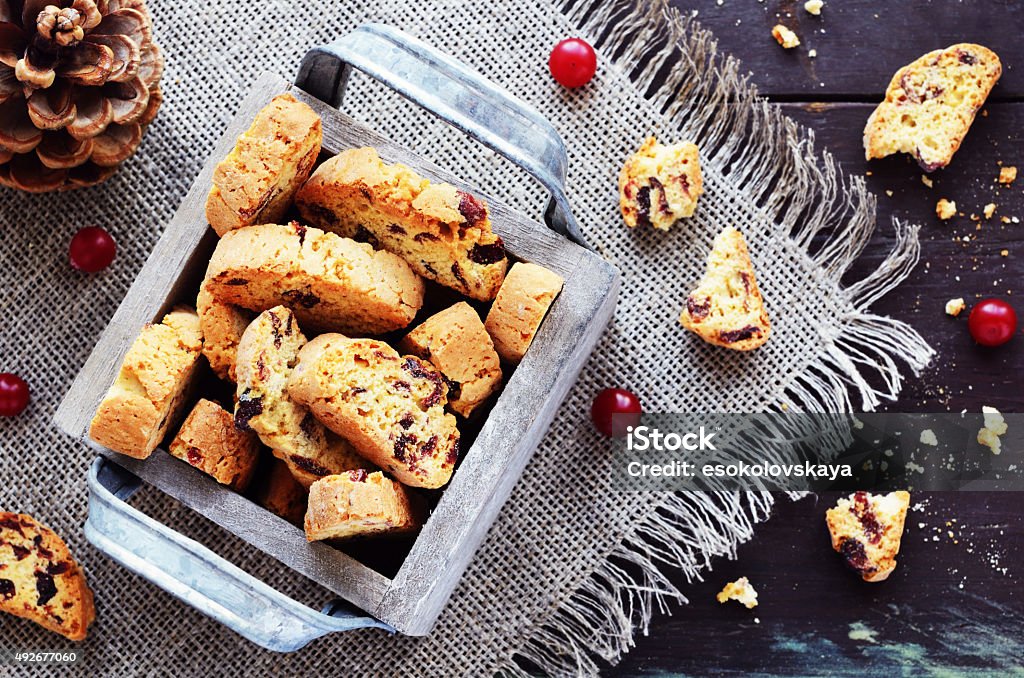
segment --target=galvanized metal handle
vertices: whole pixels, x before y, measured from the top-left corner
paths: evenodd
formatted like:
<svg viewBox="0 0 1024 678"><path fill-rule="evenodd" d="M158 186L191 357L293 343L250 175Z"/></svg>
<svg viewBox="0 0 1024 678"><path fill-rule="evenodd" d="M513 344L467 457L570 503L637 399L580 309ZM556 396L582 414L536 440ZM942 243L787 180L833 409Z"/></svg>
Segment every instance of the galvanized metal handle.
<svg viewBox="0 0 1024 678"><path fill-rule="evenodd" d="M394 633L394 628L375 619L354 613L340 600L331 601L320 613L286 596L227 561L200 544L174 531L124 502L142 485L139 478L101 456L91 466L88 479L89 495L89 513L85 528L85 536L97 548L128 569L142 576L189 605L218 621L253 642L271 650L285 652L297 650L317 638L330 633L365 628L379 628Z"/></svg>
<svg viewBox="0 0 1024 678"><path fill-rule="evenodd" d="M405 32L383 24L369 23L329 44L313 48L304 57L296 81L300 88L333 106L340 108L351 69L355 68L374 78L523 168L548 190L551 196L545 214L547 225L582 246L587 246L572 212L565 191L567 156L563 141L552 125L535 109L466 66Z"/></svg>

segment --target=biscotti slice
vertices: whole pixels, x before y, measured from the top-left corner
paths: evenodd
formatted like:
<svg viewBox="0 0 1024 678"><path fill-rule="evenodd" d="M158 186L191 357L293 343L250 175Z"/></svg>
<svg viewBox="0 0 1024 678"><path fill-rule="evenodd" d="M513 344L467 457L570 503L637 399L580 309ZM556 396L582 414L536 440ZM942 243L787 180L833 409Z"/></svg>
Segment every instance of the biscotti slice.
<svg viewBox="0 0 1024 678"><path fill-rule="evenodd" d="M302 526L307 504L307 490L293 476L287 465L282 460L274 458L266 477L261 479L257 482L253 492L253 498L258 504L287 521L297 526Z"/></svg>
<svg viewBox="0 0 1024 678"><path fill-rule="evenodd" d="M859 573L866 582L877 582L886 579L896 567L895 557L899 551L910 495L905 491L897 491L884 495L876 495L860 491L838 501L837 506L827 511L826 520L834 550L842 554L848 566Z"/></svg>
<svg viewBox="0 0 1024 678"><path fill-rule="evenodd" d="M88 627L95 618L93 595L87 585L83 571L73 558L66 544L52 530L25 514L2 512L0 516L0 610L32 621L71 640L80 641L86 637Z"/></svg>
<svg viewBox="0 0 1024 678"><path fill-rule="evenodd" d="M211 293L204 281L197 298L197 312L199 316L202 339L202 353L213 370L220 379L235 382L235 363L238 343L242 334L253 318L253 313L240 307L218 301Z"/></svg>
<svg viewBox="0 0 1024 678"><path fill-rule="evenodd" d="M514 364L521 361L532 342L544 318L563 285L563 279L552 271L535 264L520 262L513 265L486 318L485 327L492 339L497 353L504 359Z"/></svg>
<svg viewBox="0 0 1024 678"><path fill-rule="evenodd" d="M459 454L459 436L454 416L445 412L447 387L440 373L429 363L413 356L401 356L385 342L371 339L353 339L337 334L323 334L310 341L299 353L299 360L289 379L288 392L294 400L308 407L321 422L353 444L358 452L406 485L436 489L448 482Z"/></svg>
<svg viewBox="0 0 1024 678"><path fill-rule="evenodd" d="M446 183L434 184L402 164L385 164L373 148L347 149L323 163L296 195L296 205L303 218L314 225L350 238L364 241L403 257L418 274L476 300L491 300L504 279L507 263L503 241L492 232L488 208L481 200Z"/></svg>
<svg viewBox="0 0 1024 678"><path fill-rule="evenodd" d="M770 321L757 282L745 239L737 229L728 227L719 234L708 257L706 273L697 288L688 296L686 305L679 319L682 325L709 343L744 352L760 347L768 340L771 330Z"/></svg>
<svg viewBox="0 0 1024 678"><path fill-rule="evenodd" d="M245 331L239 343L236 366L238 400L235 407L235 424L240 429L254 431L276 456L285 462L298 482L307 488L318 478L352 469L355 453L347 443L329 435L309 410L289 397L286 389L289 376L298 358L299 350L307 343L293 314L287 307L277 306L258 315Z"/></svg>
<svg viewBox="0 0 1024 678"><path fill-rule="evenodd" d="M693 216L703 187L698 148L694 143L686 142L666 146L658 143L655 137L648 137L637 152L628 159L619 174L620 211L628 227L633 228L638 225L651 226L660 230L667 230L680 219Z"/></svg>
<svg viewBox="0 0 1024 678"><path fill-rule="evenodd" d="M419 528L420 522L406 489L401 485L385 477L381 472L369 473L363 470L355 470L343 474L330 476L317 481L310 488L304 524L307 541L349 538L364 535L407 532Z"/></svg>
<svg viewBox="0 0 1024 678"><path fill-rule="evenodd" d="M309 176L320 152L322 137L322 125L319 116L307 105L298 101L290 94L283 94L276 97L258 113L249 129L240 136L231 152L214 170L213 185L206 202L206 217L220 237L231 230L255 224L278 222L284 214L296 191Z"/></svg>
<svg viewBox="0 0 1024 678"><path fill-rule="evenodd" d="M213 477L218 482L238 491L244 491L251 479L259 459L259 440L254 433L241 430L235 426L233 415L218 404L206 399L200 399L193 408L169 447L170 454L185 461L194 467Z"/></svg>
<svg viewBox="0 0 1024 678"><path fill-rule="evenodd" d="M278 305L288 305L306 329L321 331L329 330L356 334L379 334L406 327L414 318L423 303L424 283L400 257L334 234L292 223L287 225L264 224L231 231L219 241L209 264L204 284L218 301L259 312Z"/></svg>
<svg viewBox="0 0 1024 678"><path fill-rule="evenodd" d="M1001 75L1002 69L998 55L981 45L964 43L928 53L896 72L887 88L884 100L869 117L864 132L865 159L881 158L899 152L912 154L924 171L929 172L948 165L989 94Z"/></svg>
<svg viewBox="0 0 1024 678"><path fill-rule="evenodd" d="M467 418L474 409L484 402L500 387L502 375L499 357L494 348L494 344L475 310L466 302L460 302L430 317L405 337L399 345L399 350L430 361L441 373L448 385L448 403L451 410Z"/></svg>
<svg viewBox="0 0 1024 678"><path fill-rule="evenodd" d="M92 440L117 452L140 459L147 458L177 421L200 356L202 345L198 315L188 308L168 313L159 324L146 324L125 356L116 379L107 392L91 422L89 434Z"/></svg>

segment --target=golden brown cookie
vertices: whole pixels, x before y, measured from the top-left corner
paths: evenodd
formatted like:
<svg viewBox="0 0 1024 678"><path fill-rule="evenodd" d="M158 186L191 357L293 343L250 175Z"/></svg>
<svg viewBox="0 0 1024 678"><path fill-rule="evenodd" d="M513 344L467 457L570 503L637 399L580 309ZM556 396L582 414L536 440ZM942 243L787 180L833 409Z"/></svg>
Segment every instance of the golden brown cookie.
<svg viewBox="0 0 1024 678"><path fill-rule="evenodd" d="M539 265L521 262L513 265L486 318L485 327L500 357L512 363L520 362L531 344L552 303L562 288L563 280L559 275Z"/></svg>
<svg viewBox="0 0 1024 678"><path fill-rule="evenodd" d="M708 257L706 273L697 288L689 295L679 320L682 325L709 343L740 351L752 350L766 343L771 333L770 320L761 295L745 239L737 229L728 227L719 234Z"/></svg>
<svg viewBox="0 0 1024 678"><path fill-rule="evenodd" d="M4 512L0 516L0 610L32 621L71 640L80 641L86 637L88 627L95 618L93 595L86 582L83 571L73 558L66 544L51 530L28 515Z"/></svg>
<svg viewBox="0 0 1024 678"><path fill-rule="evenodd" d="M169 447L170 454L185 461L194 467L213 477L218 482L240 492L245 490L251 479L259 459L260 441L255 434L238 429L235 425L233 415L218 404L206 399L200 399L193 408Z"/></svg>
<svg viewBox="0 0 1024 678"><path fill-rule="evenodd" d="M307 504L307 490L293 476L287 464L280 459L274 458L265 478L260 478L253 492L253 498L258 504L296 526L302 526Z"/></svg>
<svg viewBox="0 0 1024 678"><path fill-rule="evenodd" d="M896 567L895 557L899 551L910 495L904 491L895 491L885 495L875 495L865 492L857 492L838 501L837 506L827 511L826 520L834 550L843 555L849 567L858 572L866 582L875 582L885 580Z"/></svg>
<svg viewBox="0 0 1024 678"><path fill-rule="evenodd" d="M251 312L240 307L218 301L209 291L205 281L201 286L197 301L197 312L199 316L203 343L202 353L217 376L224 380L234 382L235 376L234 370L238 340L254 316Z"/></svg>
<svg viewBox="0 0 1024 678"><path fill-rule="evenodd" d="M698 149L695 144L687 142L667 146L658 143L655 137L648 137L639 150L627 160L619 175L620 210L628 227L633 228L639 225L651 226L661 230L667 230L680 219L692 216L696 209L699 198L703 191L703 184Z"/></svg>
<svg viewBox="0 0 1024 678"><path fill-rule="evenodd" d="M304 527L308 541L343 539L357 536L387 533L402 533L418 528L421 524L407 490L401 485L386 478L380 472L368 473L363 470L355 470L342 474L325 477L312 485L310 489Z"/></svg>
<svg viewBox="0 0 1024 678"><path fill-rule="evenodd" d="M296 195L296 204L303 219L320 228L354 239L369 242L375 247L395 253L407 261L418 274L477 300L491 300L504 279L507 261L502 240L492 232L487 204L447 183L432 183L402 164L385 164L373 148L347 149L322 164Z"/></svg>
<svg viewBox="0 0 1024 678"><path fill-rule="evenodd" d="M1001 75L1002 69L998 55L981 45L962 43L928 53L896 72L887 88L884 100L869 117L863 136L866 159L881 158L899 152L912 154L923 170L929 172L948 165L989 94Z"/></svg>
<svg viewBox="0 0 1024 678"><path fill-rule="evenodd" d="M207 199L205 216L220 237L231 230L255 224L278 222L284 214L296 191L309 176L320 152L322 137L322 125L319 116L307 105L298 101L290 94L283 94L276 97L258 113L249 129L239 137L231 152L214 170L213 185Z"/></svg>

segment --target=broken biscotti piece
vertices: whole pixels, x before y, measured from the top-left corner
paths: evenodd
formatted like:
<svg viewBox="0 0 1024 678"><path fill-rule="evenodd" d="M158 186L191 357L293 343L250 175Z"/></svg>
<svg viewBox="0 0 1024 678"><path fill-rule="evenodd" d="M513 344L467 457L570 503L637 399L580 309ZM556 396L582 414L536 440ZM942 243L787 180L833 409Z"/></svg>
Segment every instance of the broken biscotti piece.
<svg viewBox="0 0 1024 678"><path fill-rule="evenodd" d="M404 165L384 163L374 148L347 149L324 162L296 195L296 205L303 219L320 228L373 245L402 257L420 275L475 299L485 301L493 298L504 278L507 262L503 242L492 230L487 204L447 183L432 183Z"/></svg>
<svg viewBox="0 0 1024 678"><path fill-rule="evenodd" d="M977 442L982 445L989 447L993 454L997 455L1001 453L1001 443L1000 436L1004 435L1008 430L1008 426L1002 414L995 408L988 406L983 406L982 409L984 422L984 426L979 431L977 435Z"/></svg>
<svg viewBox="0 0 1024 678"><path fill-rule="evenodd" d="M797 47L801 44L799 37L794 31L782 24L776 24L772 29L771 33L776 42L785 49L791 49Z"/></svg>
<svg viewBox="0 0 1024 678"><path fill-rule="evenodd" d="M92 440L114 451L140 459L147 458L161 441L169 428L176 424L188 388L199 360L202 343L198 315L190 309L179 309L167 314L159 324L146 324L123 359L117 378L107 392L91 422L89 434Z"/></svg>
<svg viewBox="0 0 1024 678"><path fill-rule="evenodd" d="M283 94L276 97L258 113L249 129L240 136L231 152L214 170L213 185L206 202L206 217L220 237L231 230L255 224L274 223L280 220L289 206L296 191L309 176L320 152L322 137L322 125L319 116L307 105L298 101L290 94Z"/></svg>
<svg viewBox="0 0 1024 678"><path fill-rule="evenodd" d="M955 201L951 201L944 198L938 201L936 205L936 213L939 219L943 220L947 220L955 216L957 212L957 206Z"/></svg>
<svg viewBox="0 0 1024 678"><path fill-rule="evenodd" d="M254 501L268 510L289 522L301 527L306 510L307 502L307 489L296 481L287 465L279 459L274 458L265 477L258 479L254 484L252 495Z"/></svg>
<svg viewBox="0 0 1024 678"><path fill-rule="evenodd" d="M741 577L735 581L726 584L723 588L716 596L718 603L724 603L730 600L734 600L742 604L748 609L752 609L758 605L757 596L757 592L750 583L747 577Z"/></svg>
<svg viewBox="0 0 1024 678"><path fill-rule="evenodd" d="M235 425L233 415L218 404L206 399L200 399L193 408L169 447L170 454L185 461L194 467L213 477L216 481L238 491L244 491L247 487L259 460L259 440L255 434L238 429Z"/></svg>
<svg viewBox="0 0 1024 678"><path fill-rule="evenodd" d="M371 339L351 339L338 334L322 334L304 346L289 380L288 393L295 401L309 408L323 424L352 443L357 452L406 485L437 489L448 482L459 454L459 434L454 416L445 412L448 389L442 376L432 364L417 357L400 355L386 343Z"/></svg>
<svg viewBox="0 0 1024 678"><path fill-rule="evenodd" d="M842 554L848 566L859 573L866 582L877 582L886 579L895 568L910 497L907 491L897 491L884 495L875 495L860 491L838 501L837 506L827 511L826 519L834 550Z"/></svg>
<svg viewBox="0 0 1024 678"><path fill-rule="evenodd" d="M204 280L197 298L197 309L202 337L202 352L213 371L222 379L235 382L235 363L238 343L242 334L251 321L253 316L251 312L240 307L218 301L209 291Z"/></svg>
<svg viewBox="0 0 1024 678"><path fill-rule="evenodd" d="M298 482L307 488L321 477L360 467L355 451L344 441L329 435L308 409L290 398L287 392L288 378L306 341L292 312L282 305L260 313L245 331L239 343L236 366L237 392L234 421L238 429L254 431L276 456L285 462Z"/></svg>
<svg viewBox="0 0 1024 678"><path fill-rule="evenodd" d="M370 246L292 222L288 225L265 224L234 230L220 239L209 263L204 284L217 300L259 312L280 304L290 307L304 327L315 330L327 330L359 334L378 334L407 327L423 303L424 284L404 260L391 253L373 250Z"/></svg>
<svg viewBox="0 0 1024 678"><path fill-rule="evenodd" d="M519 363L530 346L555 298L561 290L564 282L561 276L539 265L522 262L514 264L492 305L485 322L485 328L493 340L495 349L500 357L512 363Z"/></svg>
<svg viewBox="0 0 1024 678"><path fill-rule="evenodd" d="M430 317L405 337L398 346L400 350L430 361L440 371L448 386L448 398L450 409L467 418L475 408L487 400L500 387L502 375L499 358L492 341L477 313L468 303L461 302Z"/></svg>
<svg viewBox="0 0 1024 678"><path fill-rule="evenodd" d="M32 621L71 640L80 641L86 637L88 627L95 618L93 595L87 585L83 571L73 558L66 544L50 529L24 514L0 512L0 610Z"/></svg>
<svg viewBox="0 0 1024 678"><path fill-rule="evenodd" d="M991 50L976 44L963 43L928 53L896 72L889 85L884 99L870 116L864 131L865 159L881 158L899 152L912 154L924 171L930 172L948 165L1002 71L1000 60Z"/></svg>
<svg viewBox="0 0 1024 678"><path fill-rule="evenodd" d="M419 512L413 504L407 490L401 485L387 478L380 472L368 473L364 470L355 470L343 474L330 476L317 481L310 489L304 527L308 541L332 539L342 539L364 535L407 532L420 526Z"/></svg>
<svg viewBox="0 0 1024 678"><path fill-rule="evenodd" d="M697 145L687 142L666 146L661 144L653 137L648 137L637 152L627 160L619 175L620 210L627 226L647 225L662 230L667 230L681 218L693 216L698 200L704 189Z"/></svg>
<svg viewBox="0 0 1024 678"><path fill-rule="evenodd" d="M687 298L686 306L679 319L683 326L711 344L742 351L755 349L767 342L771 332L770 320L761 295L745 239L737 229L728 227L719 234L708 257L706 273L698 286Z"/></svg>

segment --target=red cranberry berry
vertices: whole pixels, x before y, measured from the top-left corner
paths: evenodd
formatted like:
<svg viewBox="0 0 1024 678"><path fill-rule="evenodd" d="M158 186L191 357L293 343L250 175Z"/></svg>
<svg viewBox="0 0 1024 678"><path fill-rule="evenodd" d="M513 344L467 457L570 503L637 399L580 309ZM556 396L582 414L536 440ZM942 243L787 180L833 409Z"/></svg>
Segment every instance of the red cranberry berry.
<svg viewBox="0 0 1024 678"><path fill-rule="evenodd" d="M1001 345L1009 341L1017 331L1017 316L1012 306L1001 299L990 298L981 301L972 308L968 320L968 327L971 335L976 342L984 346L992 347Z"/></svg>
<svg viewBox="0 0 1024 678"><path fill-rule="evenodd" d="M597 60L596 53L590 44L579 38L571 38L559 42L553 49L549 57L549 68L556 81L563 86L569 88L581 87L589 82L595 74L597 66Z"/></svg>
<svg viewBox="0 0 1024 678"><path fill-rule="evenodd" d="M114 239L101 227L86 227L79 230L71 240L69 250L69 257L71 265L78 270L91 273L103 270L111 264L116 254L116 245Z"/></svg>
<svg viewBox="0 0 1024 678"><path fill-rule="evenodd" d="M639 425L642 410L639 398L629 391L617 388L609 388L601 391L594 400L591 412L593 422L598 431L609 437L624 437L627 433L627 427Z"/></svg>
<svg viewBox="0 0 1024 678"><path fill-rule="evenodd" d="M23 379L12 373L0 373L0 416L7 417L13 417L22 413L28 406L30 399L29 386Z"/></svg>

